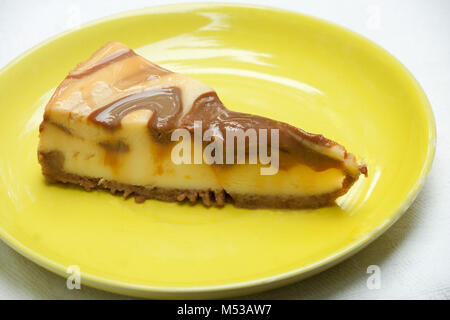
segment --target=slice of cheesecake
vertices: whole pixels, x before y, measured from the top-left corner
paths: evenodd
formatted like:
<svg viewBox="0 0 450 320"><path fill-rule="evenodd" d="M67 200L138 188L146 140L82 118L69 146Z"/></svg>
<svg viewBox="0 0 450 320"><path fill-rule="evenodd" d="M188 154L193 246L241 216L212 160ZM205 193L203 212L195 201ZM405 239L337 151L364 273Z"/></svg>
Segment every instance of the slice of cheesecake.
<svg viewBox="0 0 450 320"><path fill-rule="evenodd" d="M43 121L40 127L40 140L37 155L47 181L77 184L89 190L98 188L133 196L139 202L149 199L176 201L202 202L207 206L222 206L228 201L239 207L256 208L314 208L333 204L336 198L346 193L361 174L367 175L367 168L357 163L354 156L346 152L344 147L320 135L310 134L287 124L261 117L232 111L225 108L212 88L192 78L167 70L148 61L121 43L110 42L98 50L86 61L79 64L58 87L46 107ZM244 136L244 150L239 150L236 137L236 148L228 148L235 143L234 136L227 133L248 132L252 130L259 134L253 141L249 135ZM214 142L216 149L207 156L208 141ZM264 162L259 157L264 144L268 149ZM174 138L175 132L192 133L189 139L179 134ZM267 161L268 157L274 161L270 165ZM199 143L194 137L204 138ZM264 139L263 130L268 130ZM256 161L249 160L256 155Z"/></svg>

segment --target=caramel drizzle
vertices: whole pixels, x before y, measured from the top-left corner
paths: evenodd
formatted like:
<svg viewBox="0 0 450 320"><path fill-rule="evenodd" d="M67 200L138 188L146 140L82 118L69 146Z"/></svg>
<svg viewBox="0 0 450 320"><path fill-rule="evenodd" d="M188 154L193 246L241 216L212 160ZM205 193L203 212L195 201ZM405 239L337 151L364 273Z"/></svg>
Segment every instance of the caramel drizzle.
<svg viewBox="0 0 450 320"><path fill-rule="evenodd" d="M279 129L280 167L288 167L291 162L289 159L294 158L317 171L322 171L331 168L345 169L344 163L341 161L320 153L310 148L303 143L302 140L307 140L327 148L337 145L337 143L322 136L305 132L293 126L267 118L228 110L222 103L215 92L208 92L198 97L189 111L183 118L180 125L193 132L194 121L202 120L202 128L204 131L210 129L217 133L216 138L223 140L226 146L226 130L233 131L239 129L245 131L251 128L256 130L261 129ZM270 148L270 139L268 139L268 148Z"/></svg>
<svg viewBox="0 0 450 320"><path fill-rule="evenodd" d="M128 114L134 111L142 109L152 110L153 113L149 120L148 125L149 129L155 137L167 136L170 132L176 126L178 118L182 111L181 90L177 87L164 87L149 90L129 95L93 111L88 117L89 120L110 130L115 130L120 128L122 119Z"/></svg>
<svg viewBox="0 0 450 320"><path fill-rule="evenodd" d="M101 69L111 64L124 59L134 56L136 56L136 54L133 50L129 49L121 49L102 60L94 64L94 65L80 73L70 74L66 78L73 79L80 79Z"/></svg>

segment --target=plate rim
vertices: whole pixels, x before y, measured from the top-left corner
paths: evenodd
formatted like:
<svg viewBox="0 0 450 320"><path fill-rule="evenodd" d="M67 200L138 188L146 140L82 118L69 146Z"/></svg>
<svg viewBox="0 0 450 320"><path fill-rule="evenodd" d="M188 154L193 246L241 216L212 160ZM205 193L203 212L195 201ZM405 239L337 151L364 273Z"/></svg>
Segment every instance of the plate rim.
<svg viewBox="0 0 450 320"><path fill-rule="evenodd" d="M263 5L236 3L206 2L192 2L188 3L159 5L130 10L93 20L52 36L32 47L8 62L0 71L0 76L42 47L71 33L85 28L121 18L163 12L167 12L170 8L185 9L205 8L214 9L221 7L229 7L249 9L256 9L279 13L287 13L312 20L317 23L339 30L385 53L400 69L415 87L415 91L420 94L428 131L428 143L427 154L421 170L420 175L399 207L374 230L346 247L330 255L311 264L285 272L270 276L247 281L234 282L226 284L184 287L143 285L101 277L89 273L81 272L81 278L82 284L106 291L140 297L163 298L184 298L188 296L193 298L228 297L259 292L295 282L321 272L339 263L358 252L375 240L392 226L407 210L414 201L421 189L430 171L435 156L436 138L436 126L435 119L430 102L418 80L412 74L395 56L373 41L352 30L335 23L305 13ZM0 224L0 239L15 251L36 264L62 277L67 277L66 267L32 250L13 237Z"/></svg>

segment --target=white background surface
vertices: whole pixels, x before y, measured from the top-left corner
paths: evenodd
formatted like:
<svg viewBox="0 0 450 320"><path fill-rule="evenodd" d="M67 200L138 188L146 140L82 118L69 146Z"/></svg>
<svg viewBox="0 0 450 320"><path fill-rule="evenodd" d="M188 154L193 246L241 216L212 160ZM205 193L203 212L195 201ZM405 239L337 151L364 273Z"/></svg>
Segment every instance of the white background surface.
<svg viewBox="0 0 450 320"><path fill-rule="evenodd" d="M437 152L432 170L421 193L406 214L388 231L363 251L337 266L316 276L296 284L245 298L279 299L450 299L450 212L448 202L450 195L450 34L450 1L442 0L392 1L368 0L326 1L242 1L285 8L323 18L353 30L376 42L394 55L411 71L421 84L429 98L436 118L438 133ZM102 0L39 0L0 0L0 69L21 53L51 36L86 22L115 13L154 5L187 1ZM0 299L85 299L124 298L120 296L85 287L80 290L69 291L65 285L65 280L37 266L16 253L0 241ZM381 290L369 290L366 285L367 277L366 268L373 264L381 267Z"/></svg>

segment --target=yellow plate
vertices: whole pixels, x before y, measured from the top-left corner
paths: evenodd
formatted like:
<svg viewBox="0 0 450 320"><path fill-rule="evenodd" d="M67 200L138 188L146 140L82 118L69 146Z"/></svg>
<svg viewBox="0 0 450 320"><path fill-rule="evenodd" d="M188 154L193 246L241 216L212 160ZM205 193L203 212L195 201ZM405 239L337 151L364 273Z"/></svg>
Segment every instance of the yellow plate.
<svg viewBox="0 0 450 320"><path fill-rule="evenodd" d="M262 7L218 4L188 4L159 7L130 12L103 19L50 39L19 57L0 72L0 234L2 239L20 253L46 268L64 276L68 266L75 265L81 269L82 284L136 296L164 298L222 297L259 291L303 278L331 266L354 253L382 233L408 208L420 189L431 166L435 147L435 124L427 98L410 73L395 59L380 47L352 32L318 19L290 12ZM53 89L75 65L110 39L123 42L148 58L170 69L190 75L214 87L226 105L233 109L275 118L336 140L368 163L369 177L358 182L336 207L297 211L237 209L231 206L219 209L151 201L141 204L102 192L89 193L73 188L45 184L37 160L38 129L44 107Z"/></svg>

